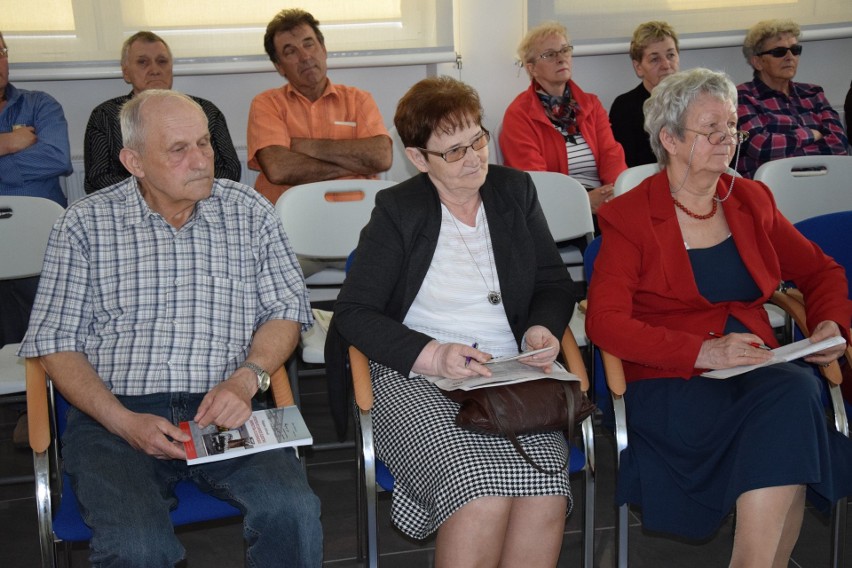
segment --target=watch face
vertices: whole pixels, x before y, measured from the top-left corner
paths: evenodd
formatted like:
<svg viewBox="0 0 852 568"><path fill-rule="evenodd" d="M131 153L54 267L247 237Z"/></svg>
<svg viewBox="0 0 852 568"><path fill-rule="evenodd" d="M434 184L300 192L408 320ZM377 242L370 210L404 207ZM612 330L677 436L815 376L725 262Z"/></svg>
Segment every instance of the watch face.
<svg viewBox="0 0 852 568"><path fill-rule="evenodd" d="M265 371L262 371L258 376L258 387L261 392L265 391L269 388L271 379L269 374Z"/></svg>

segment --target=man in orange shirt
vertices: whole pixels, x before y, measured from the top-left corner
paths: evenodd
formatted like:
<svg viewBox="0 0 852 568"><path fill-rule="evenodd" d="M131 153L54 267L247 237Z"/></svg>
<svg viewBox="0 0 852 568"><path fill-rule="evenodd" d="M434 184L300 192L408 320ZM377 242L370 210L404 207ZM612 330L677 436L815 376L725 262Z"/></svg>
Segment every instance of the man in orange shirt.
<svg viewBox="0 0 852 568"><path fill-rule="evenodd" d="M293 185L340 178L372 178L391 167L391 141L376 104L370 94L353 87L334 84L327 78L327 53L319 23L311 14L300 9L285 9L278 13L268 25L264 39L264 46L277 71L289 81L284 86L262 92L253 99L249 112L247 136L249 167L262 171L255 184L256 189L274 203L286 189Z"/></svg>

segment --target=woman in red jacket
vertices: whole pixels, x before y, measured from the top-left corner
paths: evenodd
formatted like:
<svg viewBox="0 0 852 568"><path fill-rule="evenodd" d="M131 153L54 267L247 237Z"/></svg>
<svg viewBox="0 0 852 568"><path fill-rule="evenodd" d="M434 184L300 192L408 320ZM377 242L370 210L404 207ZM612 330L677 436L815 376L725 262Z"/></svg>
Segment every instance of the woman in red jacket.
<svg viewBox="0 0 852 568"><path fill-rule="evenodd" d="M761 183L729 176L725 170L746 134L737 131L737 91L725 74L697 68L667 77L655 88L644 108L653 150L664 169L599 210L602 244L590 285L586 330L594 344L622 359L629 386L626 393L629 445L621 456L617 499L641 507L644 527L700 540L711 535L735 506L738 518L730 567L786 566L801 527L806 488L817 504L828 505L852 492L852 441L827 426L817 378L804 361L770 365L724 380L701 377L702 371L768 362L770 355L764 346L778 347L763 305L782 280L793 280L805 296L813 341L841 335L848 341L852 310L843 269L803 236L778 212L769 189ZM810 363L827 364L842 355L843 344L805 358Z"/></svg>
<svg viewBox="0 0 852 568"><path fill-rule="evenodd" d="M505 165L528 171L554 171L572 176L587 188L593 214L602 203L613 196L613 185L618 175L627 168L622 146L614 139L607 114L596 95L583 92L572 80L572 49L566 28L557 22L546 22L528 31L518 49L518 55L531 79L531 86L510 104L505 113L499 137L499 142Z"/></svg>

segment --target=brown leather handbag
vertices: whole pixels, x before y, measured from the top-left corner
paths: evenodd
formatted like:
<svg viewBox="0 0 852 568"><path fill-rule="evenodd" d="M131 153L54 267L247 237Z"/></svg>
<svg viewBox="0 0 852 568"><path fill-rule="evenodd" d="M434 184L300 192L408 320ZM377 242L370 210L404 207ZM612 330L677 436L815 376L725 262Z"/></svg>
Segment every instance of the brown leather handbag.
<svg viewBox="0 0 852 568"><path fill-rule="evenodd" d="M581 389L578 381L565 381L554 379L540 379L509 385L466 390L443 391L445 395L461 405L455 420L457 426L477 433L504 436L510 441L520 455L539 472L555 475L564 471L568 464L567 452L565 464L555 470L548 470L533 461L523 448L517 437L518 435L558 431L565 431L569 440L573 438L574 427L594 412L595 406Z"/></svg>

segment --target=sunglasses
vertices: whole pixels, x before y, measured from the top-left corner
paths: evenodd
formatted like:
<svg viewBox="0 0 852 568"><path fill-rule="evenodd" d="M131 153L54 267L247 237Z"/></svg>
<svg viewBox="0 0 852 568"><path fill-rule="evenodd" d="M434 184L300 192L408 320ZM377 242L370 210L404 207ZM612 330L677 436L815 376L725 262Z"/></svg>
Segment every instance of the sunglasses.
<svg viewBox="0 0 852 568"><path fill-rule="evenodd" d="M757 53L756 56L770 55L776 58L781 58L785 57L788 50L795 56L798 56L802 53L803 47L801 44L795 44L789 47L777 47L772 49Z"/></svg>

